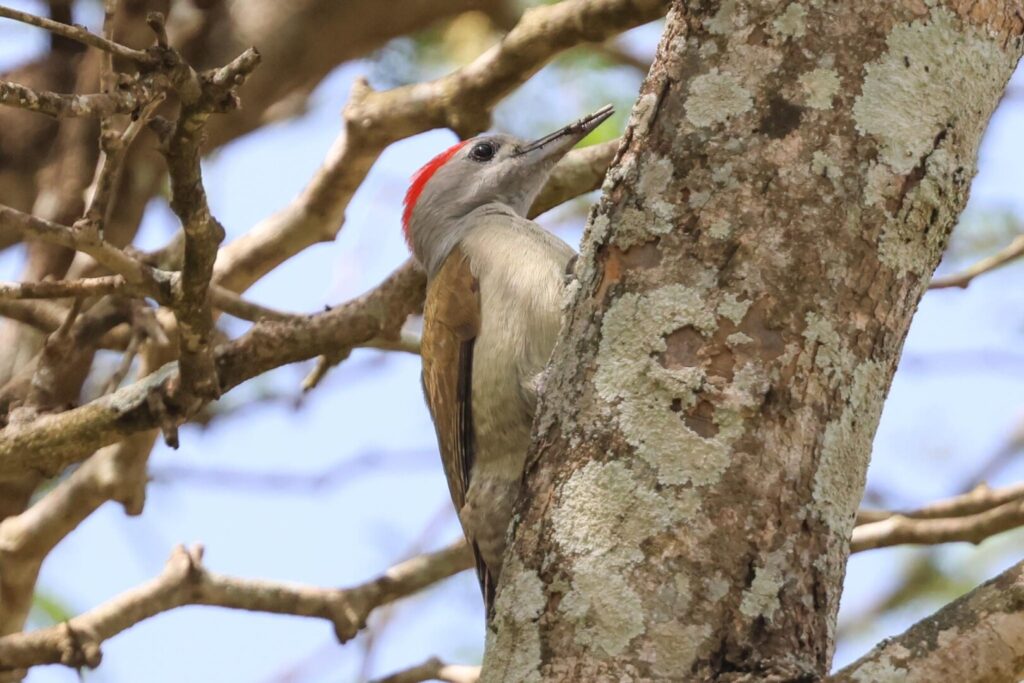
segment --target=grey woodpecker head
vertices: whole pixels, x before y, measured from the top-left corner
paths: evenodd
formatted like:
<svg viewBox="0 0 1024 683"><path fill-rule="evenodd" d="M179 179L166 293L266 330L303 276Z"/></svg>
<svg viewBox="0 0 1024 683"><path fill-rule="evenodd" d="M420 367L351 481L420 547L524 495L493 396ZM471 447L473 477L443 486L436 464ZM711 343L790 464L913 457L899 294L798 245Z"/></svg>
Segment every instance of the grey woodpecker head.
<svg viewBox="0 0 1024 683"><path fill-rule="evenodd" d="M506 135L482 135L460 142L433 158L414 175L404 201L403 230L414 255L430 275L434 274L447 255L472 226L475 210L490 205L500 205L524 217L558 161L584 137L613 113L613 106L606 106L550 134L531 142Z"/></svg>

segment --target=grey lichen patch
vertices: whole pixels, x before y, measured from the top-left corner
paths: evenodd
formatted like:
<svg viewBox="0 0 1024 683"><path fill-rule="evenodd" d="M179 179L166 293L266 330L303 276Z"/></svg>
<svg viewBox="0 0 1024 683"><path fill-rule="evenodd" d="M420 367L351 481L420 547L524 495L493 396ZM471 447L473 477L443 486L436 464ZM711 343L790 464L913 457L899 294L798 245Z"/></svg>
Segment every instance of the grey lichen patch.
<svg viewBox="0 0 1024 683"><path fill-rule="evenodd" d="M629 125L633 130L633 135L642 135L648 132L655 113L657 109L658 96L652 92L648 92L640 97L634 106L631 115Z"/></svg>
<svg viewBox="0 0 1024 683"><path fill-rule="evenodd" d="M639 595L623 576L613 573L607 574L588 568L575 574L570 591L564 596L559 604L559 610L567 619L577 623L574 640L581 645L603 652L606 656L613 657L623 652L633 639L645 632L645 612Z"/></svg>
<svg viewBox="0 0 1024 683"><path fill-rule="evenodd" d="M505 570L511 578L498 595L495 605L495 619L494 628L488 631L483 670L484 674L480 681L520 681L535 683L540 681L541 650L539 629L536 622L544 610L546 603L543 584L537 573L524 567L518 557L513 556L506 562Z"/></svg>
<svg viewBox="0 0 1024 683"><path fill-rule="evenodd" d="M830 320L821 314L810 312L805 317L806 326L803 335L811 347L816 346L816 353L814 357L815 364L825 378L829 387L835 388L842 383L846 372L855 365L855 358L843 342L838 332L833 326Z"/></svg>
<svg viewBox="0 0 1024 683"><path fill-rule="evenodd" d="M708 601L712 603L718 602L728 594L730 589L730 583L720 574L717 573L706 581L705 587Z"/></svg>
<svg viewBox="0 0 1024 683"><path fill-rule="evenodd" d="M727 293L718 305L717 310L718 315L722 316L730 320L737 325L741 323L752 302L751 300L739 301L737 297L734 293Z"/></svg>
<svg viewBox="0 0 1024 683"><path fill-rule="evenodd" d="M780 593L786 581L787 557L791 550L788 542L781 548L770 553L765 557L764 564L756 568L754 578L748 590L744 592L740 607L742 613L752 619L760 617L772 622L776 613L781 606Z"/></svg>
<svg viewBox="0 0 1024 683"><path fill-rule="evenodd" d="M861 497L873 433L881 412L886 378L886 367L877 361L866 361L856 365L848 388L842 392L846 403L838 417L828 422L825 428L820 459L814 478L813 497L822 520L842 542L846 542L853 528L854 514Z"/></svg>
<svg viewBox="0 0 1024 683"><path fill-rule="evenodd" d="M639 482L635 474L621 462L615 461L608 463L591 462L573 474L559 491L562 502L552 516L554 538L565 553L581 557L602 558L603 563L619 568L644 560L639 545L648 537L670 527L679 520L696 512L696 507L683 509L678 506L665 506L659 494L649 487Z"/></svg>
<svg viewBox="0 0 1024 683"><path fill-rule="evenodd" d="M678 680L681 673L690 671L703 646L711 635L713 630L709 625L683 624L676 621L653 624L648 630L649 652L645 653L651 664L652 672L668 680Z"/></svg>
<svg viewBox="0 0 1024 683"><path fill-rule="evenodd" d="M870 662L860 666L853 674L853 680L859 683L903 683L909 679L909 672L904 666L894 660L901 660L905 661L912 656L912 652L901 645L892 645L876 662Z"/></svg>
<svg viewBox="0 0 1024 683"><path fill-rule="evenodd" d="M816 150L812 155L811 170L814 175L827 177L834 180L840 177L841 171L828 154L820 150Z"/></svg>
<svg viewBox="0 0 1024 683"><path fill-rule="evenodd" d="M742 421L725 411L716 410L715 420L719 428L714 436L704 437L696 433L681 419L678 411L691 407L705 378L701 367L664 367L657 358L667 350L665 336L689 325L702 334L710 334L716 327L716 313L706 305L701 291L674 283L642 295L627 293L611 306L604 317L594 382L599 394L617 420L620 431L641 458L654 468L661 483L706 485L717 481L728 465L731 445L742 433Z"/></svg>
<svg viewBox="0 0 1024 683"><path fill-rule="evenodd" d="M716 239L725 239L729 237L732 232L732 227L729 221L724 218L720 218L711 223L708 229L708 235Z"/></svg>
<svg viewBox="0 0 1024 683"><path fill-rule="evenodd" d="M561 502L552 517L553 539L570 560L572 571L571 584L559 603L559 609L566 618L577 622L576 638L581 644L593 646L612 657L624 650L632 639L644 631L645 613L640 597L629 583L627 569L645 559L640 547L647 538L678 525L680 521L695 514L697 510L696 497L686 494L673 505L666 506L661 495L638 480L636 475L620 461L607 463L590 462L572 475L560 490Z"/></svg>
<svg viewBox="0 0 1024 683"><path fill-rule="evenodd" d="M962 172L970 170L968 177L973 176L973 159L964 161L962 166L948 149L940 147L931 152L925 165L925 174L911 194L912 200L905 203L906 209L898 216L886 222L879 240L879 261L900 273L914 272L923 277L940 256L945 244L946 231L938 229L921 230L925 226L952 220L956 210L948 188L940 178L948 177L956 167Z"/></svg>
<svg viewBox="0 0 1024 683"><path fill-rule="evenodd" d="M718 35L728 35L734 31L734 21L737 17L737 4L736 0L722 0L716 13L712 18L705 21L705 25L710 33Z"/></svg>
<svg viewBox="0 0 1024 683"><path fill-rule="evenodd" d="M650 198L659 196L668 185L674 173L674 168L671 160L663 157L654 156L646 161L640 175L637 187L641 196Z"/></svg>
<svg viewBox="0 0 1024 683"><path fill-rule="evenodd" d="M949 125L964 122L973 127L981 127L987 119L983 112L1003 88L1005 70L994 66L1008 62L1011 51L1005 51L979 28L961 22L945 8L934 8L927 19L896 26L887 38L887 50L877 61L866 66L866 74L861 93L854 103L853 114L859 133L877 138L880 146L880 157L899 174L908 173L930 151L939 132Z"/></svg>
<svg viewBox="0 0 1024 683"><path fill-rule="evenodd" d="M564 289L561 305L562 310L564 311L569 309L578 295L581 288L580 282L578 278L572 278L566 285Z"/></svg>
<svg viewBox="0 0 1024 683"><path fill-rule="evenodd" d="M733 175L733 163L726 162L715 166L712 170L712 179L715 183L729 187L735 187L738 185Z"/></svg>
<svg viewBox="0 0 1024 683"><path fill-rule="evenodd" d="M707 204L711 197L711 192L704 190L699 190L691 193L687 203L690 207L698 210L702 208Z"/></svg>
<svg viewBox="0 0 1024 683"><path fill-rule="evenodd" d="M786 9L773 23L774 30L783 36L797 38L802 37L806 32L806 9L797 2L793 2Z"/></svg>
<svg viewBox="0 0 1024 683"><path fill-rule="evenodd" d="M623 209L619 215L612 243L624 250L643 244L659 236L665 235L671 232L673 226L672 222L655 212L653 203L649 211L630 207ZM666 207L658 205L659 212L664 212ZM659 204L667 204L665 201Z"/></svg>
<svg viewBox="0 0 1024 683"><path fill-rule="evenodd" d="M753 342L754 340L748 335L742 332L736 332L729 335L726 339L727 346L734 347L745 345Z"/></svg>
<svg viewBox="0 0 1024 683"><path fill-rule="evenodd" d="M839 539L847 540L851 531L855 512L861 496L872 438L881 410L887 378L885 365L875 360L860 360L851 350L829 320L824 316L812 312L807 314L804 335L806 347L815 349L814 356L806 355L800 364L807 370L812 362L828 390L837 392L842 402L836 414L826 423L812 493L818 515Z"/></svg>
<svg viewBox="0 0 1024 683"><path fill-rule="evenodd" d="M827 68L817 68L802 74L799 78L799 83L805 94L804 105L816 109L826 110L832 108L832 100L838 92L840 87L840 80L836 70Z"/></svg>
<svg viewBox="0 0 1024 683"><path fill-rule="evenodd" d="M872 163L865 176L864 204L868 206L883 206L894 184L895 175L888 165L877 163Z"/></svg>
<svg viewBox="0 0 1024 683"><path fill-rule="evenodd" d="M690 83L689 96L685 105L686 119L695 126L704 127L727 121L731 117L739 115L750 110L754 103L751 95L732 74L714 71L695 77Z"/></svg>

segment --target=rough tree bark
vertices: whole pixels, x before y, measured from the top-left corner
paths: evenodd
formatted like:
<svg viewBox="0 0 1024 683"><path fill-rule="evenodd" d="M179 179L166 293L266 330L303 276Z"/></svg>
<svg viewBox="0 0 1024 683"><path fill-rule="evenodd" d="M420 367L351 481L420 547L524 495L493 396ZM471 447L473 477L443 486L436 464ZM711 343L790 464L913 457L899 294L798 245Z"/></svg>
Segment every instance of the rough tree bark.
<svg viewBox="0 0 1024 683"><path fill-rule="evenodd" d="M981 134L1021 53L1024 22L1019 1L759 2L677 3L584 240L561 344L556 348L536 426L535 451L498 596L482 681L641 680L817 680L830 670L836 616L852 531L878 418L912 315L967 197Z"/></svg>

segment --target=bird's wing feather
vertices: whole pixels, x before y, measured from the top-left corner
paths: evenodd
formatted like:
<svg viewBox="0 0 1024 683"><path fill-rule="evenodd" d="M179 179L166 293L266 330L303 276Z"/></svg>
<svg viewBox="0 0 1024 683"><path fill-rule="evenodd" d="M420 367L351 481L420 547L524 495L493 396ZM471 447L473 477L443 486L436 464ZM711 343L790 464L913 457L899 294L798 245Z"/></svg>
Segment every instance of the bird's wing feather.
<svg viewBox="0 0 1024 683"><path fill-rule="evenodd" d="M470 269L468 260L457 246L447 258L429 285L426 299L422 337L423 381L427 402L434 420L443 463L453 501L457 510L461 510L469 484L469 476L472 466L474 442L471 408L471 394L473 345L480 329L480 307L479 286Z"/></svg>
<svg viewBox="0 0 1024 683"><path fill-rule="evenodd" d="M472 415L472 372L474 344L480 329L480 306L479 283L472 273L468 260L457 246L447 258L428 286L421 343L424 391L435 425L443 466L456 512L461 512L465 501L474 460L475 436ZM468 538L476 559L478 577L488 606L493 601L493 581L483 562L473 538Z"/></svg>

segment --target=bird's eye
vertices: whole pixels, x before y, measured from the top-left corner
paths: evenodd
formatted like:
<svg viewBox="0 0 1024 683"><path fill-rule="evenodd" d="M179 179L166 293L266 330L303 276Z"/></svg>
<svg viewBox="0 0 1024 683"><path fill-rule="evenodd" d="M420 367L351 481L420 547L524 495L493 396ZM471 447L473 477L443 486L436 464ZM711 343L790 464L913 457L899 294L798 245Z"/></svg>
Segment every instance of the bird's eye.
<svg viewBox="0 0 1024 683"><path fill-rule="evenodd" d="M494 156L496 152L496 146L493 142L477 142L471 149L469 155L470 158L476 161L485 162L491 160Z"/></svg>

